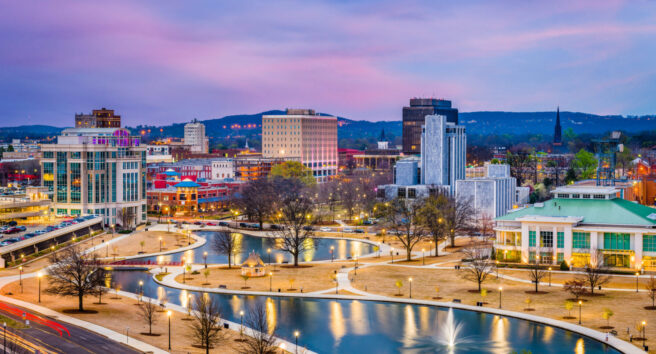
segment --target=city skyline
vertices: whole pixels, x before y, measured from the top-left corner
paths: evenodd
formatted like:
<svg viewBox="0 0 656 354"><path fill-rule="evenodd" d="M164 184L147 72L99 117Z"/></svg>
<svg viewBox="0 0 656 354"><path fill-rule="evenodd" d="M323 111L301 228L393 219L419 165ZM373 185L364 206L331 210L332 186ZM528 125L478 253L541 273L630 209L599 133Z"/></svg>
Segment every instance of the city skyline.
<svg viewBox="0 0 656 354"><path fill-rule="evenodd" d="M0 91L5 99L0 104L3 126L38 124L70 126L74 113L107 106L122 114L126 125L179 123L290 107L307 107L356 120L401 120L401 108L410 97L432 97L449 99L463 112L486 110L525 111L551 111L559 104L564 110L604 114L650 114L656 112L656 103L643 93L656 89L650 59L656 51L652 36L655 32L656 2L597 2L524 3L520 2L455 4L372 2L260 3L226 5L206 2L192 8L172 3L94 3L69 1L55 5L26 1L5 6L0 23L4 35L0 41L5 51L0 57Z"/></svg>

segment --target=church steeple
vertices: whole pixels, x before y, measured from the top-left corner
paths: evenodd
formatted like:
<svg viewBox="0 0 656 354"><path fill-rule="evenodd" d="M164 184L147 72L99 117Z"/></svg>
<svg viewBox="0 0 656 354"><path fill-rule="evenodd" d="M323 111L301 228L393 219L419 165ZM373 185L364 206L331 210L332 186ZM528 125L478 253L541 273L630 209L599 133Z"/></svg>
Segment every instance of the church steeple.
<svg viewBox="0 0 656 354"><path fill-rule="evenodd" d="M557 108L556 121L554 131L554 136L553 141L554 145L561 145L562 143L562 129L560 120L559 107Z"/></svg>

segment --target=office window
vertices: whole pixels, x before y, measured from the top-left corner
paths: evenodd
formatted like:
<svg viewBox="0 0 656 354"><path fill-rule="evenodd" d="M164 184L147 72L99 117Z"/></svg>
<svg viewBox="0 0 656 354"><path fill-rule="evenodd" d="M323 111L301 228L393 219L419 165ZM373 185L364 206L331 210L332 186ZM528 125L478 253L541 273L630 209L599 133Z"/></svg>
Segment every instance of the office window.
<svg viewBox="0 0 656 354"><path fill-rule="evenodd" d="M627 233L604 233L604 249L617 250L630 250L630 235Z"/></svg>
<svg viewBox="0 0 656 354"><path fill-rule="evenodd" d="M540 231L540 247L553 247L553 232L551 231Z"/></svg>
<svg viewBox="0 0 656 354"><path fill-rule="evenodd" d="M656 252L656 235L643 235L643 251L648 252Z"/></svg>
<svg viewBox="0 0 656 354"><path fill-rule="evenodd" d="M589 249L590 247L590 233L584 232L573 232L573 241L572 248Z"/></svg>
<svg viewBox="0 0 656 354"><path fill-rule="evenodd" d="M529 247L535 247L536 245L536 231L529 231Z"/></svg>
<svg viewBox="0 0 656 354"><path fill-rule="evenodd" d="M564 232L557 232L557 248L564 248Z"/></svg>

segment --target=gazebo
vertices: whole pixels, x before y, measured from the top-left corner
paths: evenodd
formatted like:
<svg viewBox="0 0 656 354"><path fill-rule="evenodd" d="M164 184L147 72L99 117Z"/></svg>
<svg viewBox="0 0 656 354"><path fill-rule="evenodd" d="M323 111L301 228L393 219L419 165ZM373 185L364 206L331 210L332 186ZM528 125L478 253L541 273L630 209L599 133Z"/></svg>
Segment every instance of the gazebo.
<svg viewBox="0 0 656 354"><path fill-rule="evenodd" d="M247 259L242 263L241 268L241 275L252 277L260 277L266 275L265 269L265 265L260 256L256 252L252 251L249 255Z"/></svg>

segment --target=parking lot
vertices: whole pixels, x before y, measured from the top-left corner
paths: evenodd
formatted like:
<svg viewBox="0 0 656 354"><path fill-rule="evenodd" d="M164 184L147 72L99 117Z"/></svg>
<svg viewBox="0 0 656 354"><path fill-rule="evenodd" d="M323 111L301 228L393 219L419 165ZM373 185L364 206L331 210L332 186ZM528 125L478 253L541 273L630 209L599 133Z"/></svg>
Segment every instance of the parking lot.
<svg viewBox="0 0 656 354"><path fill-rule="evenodd" d="M61 219L51 225L17 225L16 222L11 222L6 225L0 227L0 247L8 246L17 242L28 239L73 225L95 218L95 215L89 215L84 217Z"/></svg>

